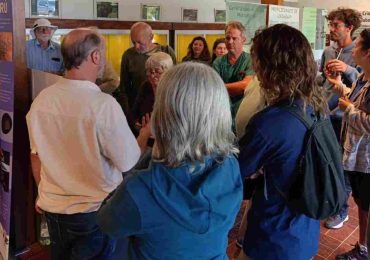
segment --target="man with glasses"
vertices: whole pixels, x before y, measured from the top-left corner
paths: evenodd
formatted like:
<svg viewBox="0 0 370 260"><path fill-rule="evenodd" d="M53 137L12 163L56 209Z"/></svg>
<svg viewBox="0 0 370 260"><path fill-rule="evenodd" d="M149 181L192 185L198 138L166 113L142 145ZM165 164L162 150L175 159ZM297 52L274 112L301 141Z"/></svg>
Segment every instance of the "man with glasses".
<svg viewBox="0 0 370 260"><path fill-rule="evenodd" d="M26 44L27 64L27 68L43 71L59 74L62 74L64 70L63 59L61 53L61 48L59 44L51 40L52 37L58 26L52 26L50 22L46 19L42 19L35 20L33 27L30 32L34 39L29 40Z"/></svg>
<svg viewBox="0 0 370 260"><path fill-rule="evenodd" d="M343 112L338 109L338 95L334 94L332 90L332 86L326 78L324 71L325 68L333 74L331 75L341 74L342 83L349 88L359 75L359 69L353 59L351 54L355 44L352 38L353 32L357 30L360 27L362 18L360 13L354 9L344 8L339 8L330 12L327 17L331 40L334 44L326 48L322 56L320 71L322 74L322 84L328 91L328 101L331 112L331 120L338 139L339 139ZM325 224L326 227L332 229L337 229L342 227L344 222L348 221L348 205L347 201L340 211L338 215L330 217ZM351 188L348 177L345 175L347 196L350 196Z"/></svg>

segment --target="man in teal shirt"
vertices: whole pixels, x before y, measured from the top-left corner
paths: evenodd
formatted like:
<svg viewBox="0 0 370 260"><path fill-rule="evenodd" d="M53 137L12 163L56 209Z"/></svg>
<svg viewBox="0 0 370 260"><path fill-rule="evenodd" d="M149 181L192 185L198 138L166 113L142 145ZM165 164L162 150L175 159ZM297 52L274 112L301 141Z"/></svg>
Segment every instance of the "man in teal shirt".
<svg viewBox="0 0 370 260"><path fill-rule="evenodd" d="M246 29L239 21L230 21L226 26L225 30L226 46L228 50L227 54L216 59L213 64L213 68L216 70L223 80L228 91L231 101L231 109L233 121L235 117L242 99L245 89L251 81L254 73L252 67L250 56L248 53L244 52L243 47L246 41L246 35L245 37Z"/></svg>

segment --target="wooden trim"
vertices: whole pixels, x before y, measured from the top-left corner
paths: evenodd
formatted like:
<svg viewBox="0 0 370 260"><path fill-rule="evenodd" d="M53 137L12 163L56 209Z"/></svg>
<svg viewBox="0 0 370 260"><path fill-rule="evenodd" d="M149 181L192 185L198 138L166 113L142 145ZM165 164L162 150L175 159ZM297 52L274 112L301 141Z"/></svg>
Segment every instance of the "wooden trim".
<svg viewBox="0 0 370 260"><path fill-rule="evenodd" d="M131 26L137 21L99 20L94 20L72 19L50 19L51 23L57 26L61 29L72 29L80 27L87 27L92 26L97 27L100 29L119 29L126 30L131 28ZM222 23L183 23L161 22L146 22L151 26L153 30L224 30L226 24ZM32 28L34 21L38 18L26 18L26 28Z"/></svg>
<svg viewBox="0 0 370 260"><path fill-rule="evenodd" d="M284 1L282 0L261 0L261 4L266 4L279 5L283 5Z"/></svg>
<svg viewBox="0 0 370 260"><path fill-rule="evenodd" d="M225 28L225 24L223 23L173 23L173 30L224 30Z"/></svg>

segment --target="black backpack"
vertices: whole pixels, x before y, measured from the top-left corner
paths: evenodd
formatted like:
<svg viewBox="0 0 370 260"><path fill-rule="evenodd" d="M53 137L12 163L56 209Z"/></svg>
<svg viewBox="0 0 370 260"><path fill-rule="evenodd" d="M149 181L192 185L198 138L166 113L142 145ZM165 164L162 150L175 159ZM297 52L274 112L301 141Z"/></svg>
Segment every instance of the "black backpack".
<svg viewBox="0 0 370 260"><path fill-rule="evenodd" d="M294 211L305 215L314 219L324 219L335 215L339 212L346 200L346 196L342 163L342 153L332 126L329 117L317 116L317 120L313 120L307 116L296 106L283 106L284 109L299 119L308 129L305 135L304 145L296 167L296 175L291 187L290 187L287 195L283 193L274 185L277 190L288 201L288 206Z"/></svg>

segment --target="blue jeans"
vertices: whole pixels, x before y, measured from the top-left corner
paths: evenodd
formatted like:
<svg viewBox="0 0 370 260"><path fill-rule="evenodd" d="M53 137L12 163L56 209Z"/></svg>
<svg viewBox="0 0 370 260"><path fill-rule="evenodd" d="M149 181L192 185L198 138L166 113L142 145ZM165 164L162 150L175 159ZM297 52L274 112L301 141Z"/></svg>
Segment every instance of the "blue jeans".
<svg viewBox="0 0 370 260"><path fill-rule="evenodd" d="M345 170L344 175L346 194L346 198L345 202L343 206L339 212L340 217L344 217L348 215L348 207L349 207L348 203L348 199L351 192L352 191L349 177L346 171ZM341 128L342 122L342 118L337 116L330 116L331 122L333 126L334 131L336 135L336 138L340 141Z"/></svg>
<svg viewBox="0 0 370 260"><path fill-rule="evenodd" d="M70 215L45 212L47 222L51 241L52 259L55 260L62 260L77 259L81 260L86 259L111 259L112 256L115 249L115 241L110 238L100 230L96 223L96 212L71 214Z"/></svg>
<svg viewBox="0 0 370 260"><path fill-rule="evenodd" d="M350 180L347 172L345 171L344 170L344 175L346 194L346 199L344 204L339 212L339 215L342 217L344 217L348 215L348 207L349 207L348 203L348 199L350 194L352 190Z"/></svg>

